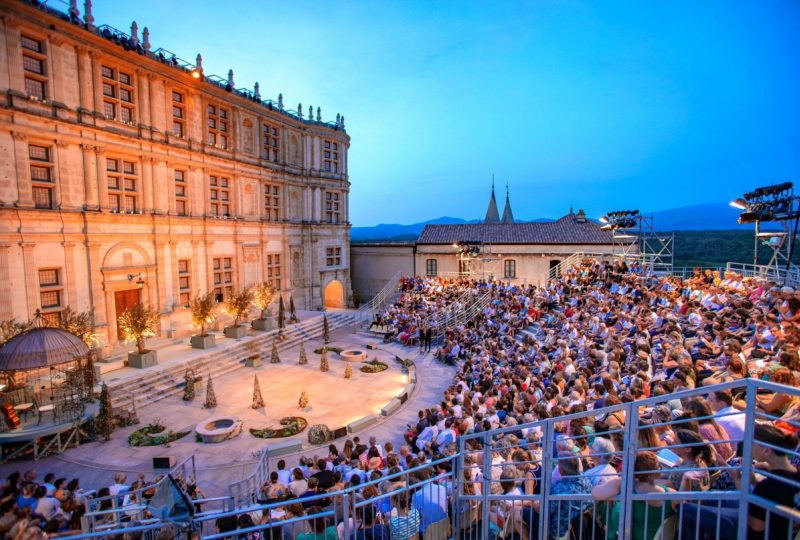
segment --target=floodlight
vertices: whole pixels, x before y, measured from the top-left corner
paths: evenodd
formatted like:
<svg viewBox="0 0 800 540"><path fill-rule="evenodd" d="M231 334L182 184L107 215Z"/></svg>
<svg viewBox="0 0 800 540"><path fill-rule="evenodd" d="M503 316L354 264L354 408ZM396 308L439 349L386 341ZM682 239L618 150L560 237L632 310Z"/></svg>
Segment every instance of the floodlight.
<svg viewBox="0 0 800 540"><path fill-rule="evenodd" d="M730 206L736 208L740 210L745 210L747 206L747 205L746 201L742 198L736 198L729 203Z"/></svg>

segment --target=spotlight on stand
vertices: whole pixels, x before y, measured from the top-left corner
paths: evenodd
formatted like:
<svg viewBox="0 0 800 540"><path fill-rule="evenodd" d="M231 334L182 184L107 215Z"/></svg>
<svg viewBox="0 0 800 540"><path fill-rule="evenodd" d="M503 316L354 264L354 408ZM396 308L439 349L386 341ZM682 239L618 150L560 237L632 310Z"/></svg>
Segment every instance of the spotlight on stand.
<svg viewBox="0 0 800 540"><path fill-rule="evenodd" d="M729 203L731 207L732 207L736 208L740 210L745 210L747 206L747 205L746 201L742 198L736 198Z"/></svg>

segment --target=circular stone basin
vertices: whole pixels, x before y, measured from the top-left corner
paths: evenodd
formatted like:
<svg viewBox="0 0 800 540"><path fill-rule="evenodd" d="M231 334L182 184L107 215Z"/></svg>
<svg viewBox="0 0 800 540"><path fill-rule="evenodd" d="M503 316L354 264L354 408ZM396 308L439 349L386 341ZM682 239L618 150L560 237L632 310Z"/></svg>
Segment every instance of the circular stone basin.
<svg viewBox="0 0 800 540"><path fill-rule="evenodd" d="M242 422L237 419L229 417L213 417L200 422L196 427L196 431L205 443L217 443L222 442L237 435L242 430Z"/></svg>
<svg viewBox="0 0 800 540"><path fill-rule="evenodd" d="M340 353L341 359L354 362L361 361L365 361L367 358L367 353L361 350L345 350Z"/></svg>

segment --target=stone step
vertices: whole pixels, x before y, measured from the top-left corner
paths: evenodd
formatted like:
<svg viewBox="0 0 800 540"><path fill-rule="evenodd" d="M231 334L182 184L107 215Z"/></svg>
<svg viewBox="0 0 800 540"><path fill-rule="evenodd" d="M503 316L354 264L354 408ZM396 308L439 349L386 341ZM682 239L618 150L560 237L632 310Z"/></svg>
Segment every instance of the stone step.
<svg viewBox="0 0 800 540"><path fill-rule="evenodd" d="M151 403L183 391L186 365L177 363L170 367L144 374L134 380L128 379L108 384L112 394L112 404L123 408L130 405L131 395L135 395L137 403ZM193 361L192 366L197 374L205 378L210 374L213 378L221 376L244 366L244 360L253 353L247 345L252 339L237 345L225 344L217 350L211 349L209 353ZM321 337L323 325L323 317L318 317L313 320L284 329L285 340L277 344L278 352L284 352L298 345L302 341ZM262 355L262 361L268 362L273 342L269 337L276 335L278 331L271 331L259 341L257 352ZM332 314L328 318L330 331L352 325L353 319L347 314Z"/></svg>

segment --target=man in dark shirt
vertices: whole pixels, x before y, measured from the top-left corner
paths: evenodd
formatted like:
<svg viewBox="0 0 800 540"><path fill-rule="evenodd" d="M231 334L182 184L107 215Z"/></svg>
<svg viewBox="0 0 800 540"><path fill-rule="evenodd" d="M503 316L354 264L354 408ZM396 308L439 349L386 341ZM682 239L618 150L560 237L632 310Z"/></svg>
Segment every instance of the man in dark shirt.
<svg viewBox="0 0 800 540"><path fill-rule="evenodd" d="M317 478L319 488L323 490L327 490L334 486L335 482L333 472L326 469L327 465L325 459L319 459L317 462L317 467L319 470L317 473L313 474L311 478Z"/></svg>

